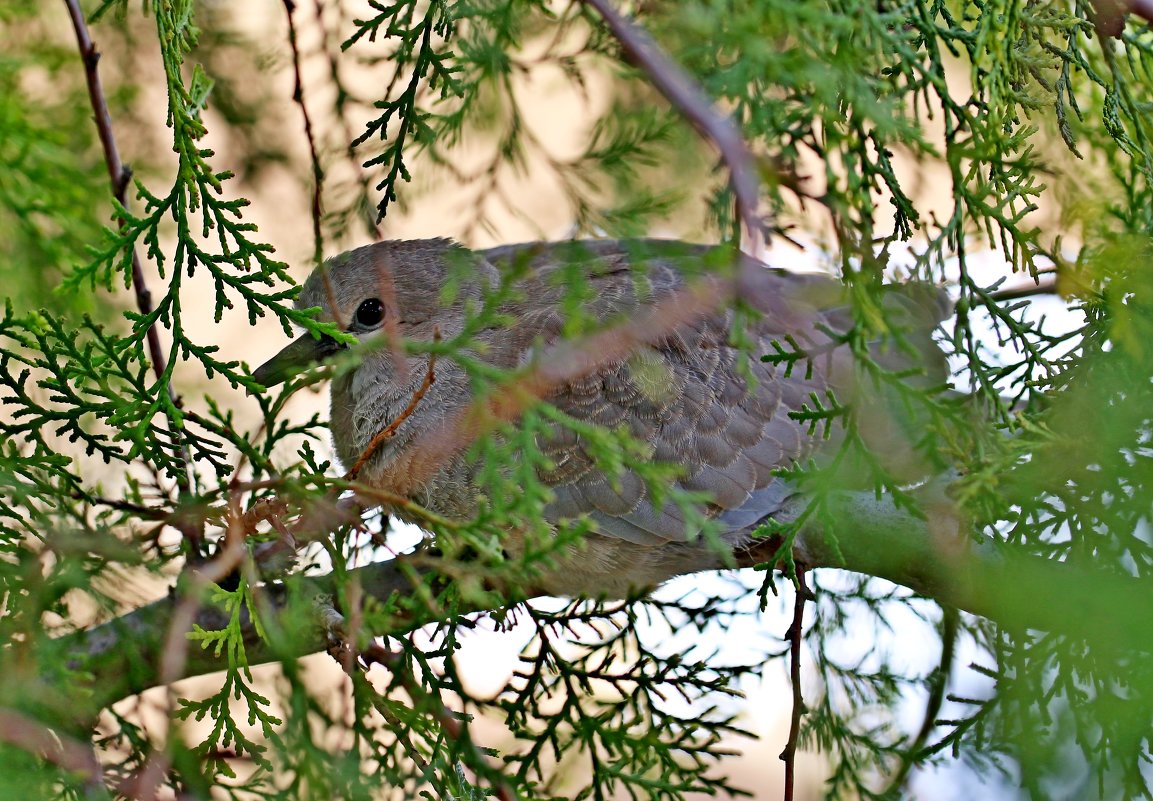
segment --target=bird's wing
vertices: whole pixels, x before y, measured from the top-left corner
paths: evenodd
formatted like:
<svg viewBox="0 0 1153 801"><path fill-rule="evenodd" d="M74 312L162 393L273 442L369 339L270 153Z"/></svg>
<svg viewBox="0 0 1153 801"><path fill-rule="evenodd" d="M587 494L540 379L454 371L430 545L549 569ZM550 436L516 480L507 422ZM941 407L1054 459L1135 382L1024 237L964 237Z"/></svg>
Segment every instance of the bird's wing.
<svg viewBox="0 0 1153 801"><path fill-rule="evenodd" d="M700 493L709 500L697 507L722 523L723 532L747 529L778 509L787 491L772 472L806 454L813 444L804 424L788 417L826 383L827 357L819 357L785 375L785 370L758 360L774 341L791 334L797 343L828 343L820 303L840 296L836 283L826 278L783 273L766 268L755 298L746 298L765 313L752 323L753 347L745 352L731 342L732 313L726 310L679 327L670 335L561 388L545 399L577 421L628 430L635 439L650 446L653 460L679 467L675 488ZM596 242L554 246L518 246L485 253L489 260L531 258L534 273L525 290L532 302L519 310L517 346L526 353L560 339L565 322L563 296L569 285L561 279L577 260L587 266L583 311L595 320L620 320L684 286L684 274L716 250L682 243ZM583 436L560 424L538 443L553 465L540 476L556 495L544 512L551 521L588 516L600 533L644 545L690 539L700 532L689 529L684 508L629 470L607 473L598 466Z"/></svg>

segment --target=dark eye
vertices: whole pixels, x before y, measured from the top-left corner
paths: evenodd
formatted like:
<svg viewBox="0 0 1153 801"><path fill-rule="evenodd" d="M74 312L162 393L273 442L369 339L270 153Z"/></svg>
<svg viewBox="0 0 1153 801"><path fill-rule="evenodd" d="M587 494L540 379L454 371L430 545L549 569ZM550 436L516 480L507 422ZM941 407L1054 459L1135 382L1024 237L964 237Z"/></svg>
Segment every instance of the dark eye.
<svg viewBox="0 0 1153 801"><path fill-rule="evenodd" d="M355 322L358 327L369 329L375 328L379 326L383 320L385 315L385 308L383 304L379 299L372 298L364 301L359 305L355 314Z"/></svg>

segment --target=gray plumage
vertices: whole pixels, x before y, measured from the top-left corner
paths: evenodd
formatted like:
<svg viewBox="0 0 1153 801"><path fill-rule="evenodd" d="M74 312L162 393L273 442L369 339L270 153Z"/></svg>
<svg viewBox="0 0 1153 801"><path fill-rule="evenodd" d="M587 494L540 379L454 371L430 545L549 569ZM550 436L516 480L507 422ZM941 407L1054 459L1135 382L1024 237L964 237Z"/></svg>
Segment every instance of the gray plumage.
<svg viewBox="0 0 1153 801"><path fill-rule="evenodd" d="M789 415L827 387L863 408L880 409L888 403L855 387L851 355L831 338L851 324L841 285L826 277L765 269L754 269L740 300L758 313L750 319L751 358L732 343L733 312L727 308L698 319L550 392L545 399L573 418L609 427L625 426L635 438L651 447L653 460L681 465L677 486L709 496L701 511L719 524L722 539L734 548L746 543L755 528L782 507L792 490L772 472L814 452L822 439ZM436 329L445 340L461 331L467 303L477 303L507 269L523 271L518 298L502 308L509 325L478 332L478 356L507 369L528 364L565 334L565 278L577 269L585 283L583 313L606 324L632 319L685 285L686 277L720 252L710 247L658 241L601 241L514 245L474 253L443 239L383 242L341 254L307 280L297 306L314 307L362 338L384 336L431 340ZM586 547L565 555L555 570L541 577L538 589L561 595L619 595L656 585L673 575L720 566L721 558L697 537L674 502L654 503L643 480L629 472L609 478L598 470L578 433L558 426L537 443L552 465L538 475L555 495L544 511L549 522L586 516L593 528ZM476 397L466 372L449 358L436 365L436 380L417 407L360 473L360 481L402 495L442 515L467 519L475 509L474 471L459 451L426 453L424 436L462 418ZM331 426L338 456L346 466L355 463L374 436L400 414L425 379L424 358L402 357L397 346L368 349L361 365L333 381ZM927 334L947 310L940 294L917 285L910 290L886 292L884 304L908 331L914 354L881 353L894 367L922 360L925 384L942 380L943 361ZM873 415L874 444L893 453L894 470L917 473L906 420L890 413ZM788 338L810 354L791 373L755 358ZM381 299L384 322L370 330L357 322L359 308L368 299ZM450 276L464 276L450 305L442 305L443 286ZM267 384L279 379L271 363L256 373ZM509 532L504 548L515 554L521 545L516 532Z"/></svg>

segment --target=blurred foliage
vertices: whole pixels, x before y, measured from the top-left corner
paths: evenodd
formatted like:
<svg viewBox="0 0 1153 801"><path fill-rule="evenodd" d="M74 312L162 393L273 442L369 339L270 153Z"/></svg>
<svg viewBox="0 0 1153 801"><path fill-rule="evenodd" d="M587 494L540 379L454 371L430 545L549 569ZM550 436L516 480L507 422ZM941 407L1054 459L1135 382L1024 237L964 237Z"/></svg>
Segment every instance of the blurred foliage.
<svg viewBox="0 0 1153 801"><path fill-rule="evenodd" d="M89 7L118 139L137 176L125 208L113 205L85 91L83 70L61 5L0 1L0 220L0 411L0 705L97 744L112 786L139 777L158 749L170 760L165 783L184 798L481 797L499 787L525 797L679 797L734 791L718 764L739 724L724 699L788 658L776 645L739 664L721 664L702 643L756 607L757 594L497 608L497 622L522 621L533 634L517 672L494 698L472 697L456 662L463 632L477 622L457 609L500 605L481 577L516 586L582 534L580 524L555 535L539 522L538 434L550 425L579 426L545 405L476 444L491 499L474 521L427 518L449 586L416 580L411 597L367 601L349 571L389 535L377 517L312 545L286 583L295 589L310 560L332 565L340 608L357 610L362 632L389 634L415 609L435 610L442 622L419 637L389 637L385 684L353 670L347 715L320 702L291 659L271 689L250 668L242 619L267 624L252 549L238 573L198 598L227 615L221 629L193 631L190 646L226 653L230 667L206 697L174 699L172 729L157 732L119 711L89 720L83 666L60 659L47 638L82 625L77 609L119 614L127 578L201 562L224 549L235 517L277 497L299 505L332 500L351 486L321 454L322 421L281 418L291 392L348 364L323 369L257 400L262 422L248 430L225 397L192 398L173 372L184 361L240 390L258 388L245 365L196 338L187 322L188 278L206 278L214 320L233 314L345 339L294 306L290 274L245 215L244 186L279 165L322 178L323 239L363 235L414 192L413 175L448 177L470 214L458 236L490 230L501 206L531 221L534 211L505 187L510 177L544 174L559 187L575 234L635 235L661 225L733 239L732 200L711 151L660 98L586 5L516 0L268 4L316 24L299 53L288 51L282 17L260 42L243 35L224 6L187 0L109 1ZM1095 27L1089 3L806 0L688 0L628 8L742 127L764 173L763 203L778 228L822 244L850 292L854 327L845 337L866 379L908 414L927 464L958 471L951 493L977 536L1114 576L1149 579L1153 382L1153 144L1153 33L1133 20L1114 38ZM970 615L951 620L935 603L870 578L816 575L817 604L805 634L813 677L801 739L830 757L830 796L903 798L905 771L962 762L991 784L999 773L1030 797L1149 797L1153 690L1146 644L1078 640L1058 632L1010 631ZM879 287L897 261L910 277L956 286L957 318L944 338L964 400L914 388L869 352L881 337L908 347ZM843 444L832 459L784 471L812 498L802 517L835 531L833 495L848 484L869 487L917 510L920 499L869 442L869 420L831 398L814 397L800 415ZM540 74L562 79L579 95L605 85L608 102L589 107L582 154L562 157L532 125L523 88ZM0 796L114 797L6 740L0 748ZM1024 300L1004 302L971 261L986 249L1023 274L1056 273L1075 322L1048 323ZM515 270L478 305L459 337L413 349L458 361L485 392L511 379L476 359L476 339L515 284ZM314 117L318 165L301 163L296 109L277 93L297 57L314 66L303 95ZM901 638L963 643L976 657L958 669L951 646L931 671L911 670L884 633L891 624ZM587 428L598 462L667 476L619 432ZM134 248L154 275L152 312L115 311L131 285ZM911 694L951 693L925 738L902 723ZM521 562L503 557L501 532L534 519L539 549ZM473 714L499 715L511 738L498 754L474 739ZM792 370L796 347L784 342L767 360ZM768 574L760 597L789 588L793 577ZM211 724L184 749L184 720ZM946 206L933 209L920 181L945 192ZM845 659L845 640L868 640L864 655ZM162 363L153 361L148 331L160 332ZM271 644L286 632L258 631Z"/></svg>

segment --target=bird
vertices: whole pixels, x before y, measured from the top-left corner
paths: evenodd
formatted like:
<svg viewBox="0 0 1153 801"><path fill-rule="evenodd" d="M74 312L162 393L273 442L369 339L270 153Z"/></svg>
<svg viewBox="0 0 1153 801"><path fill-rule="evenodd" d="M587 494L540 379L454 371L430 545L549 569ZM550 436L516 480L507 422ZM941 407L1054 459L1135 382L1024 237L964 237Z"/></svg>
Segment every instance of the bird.
<svg viewBox="0 0 1153 801"><path fill-rule="evenodd" d="M855 318L843 283L827 275L775 269L725 247L652 239L531 242L473 251L447 238L378 241L331 258L309 276L295 301L298 310L318 309L317 320L334 323L361 343L352 366L337 370L332 381L330 425L336 455L346 468L361 462L357 481L403 503L384 504L392 515L421 524L412 508L463 521L476 514L482 490L468 447L480 424L477 370L446 356L430 367L429 356L405 349L401 343L468 340L468 356L480 364L526 377L555 371L556 362L575 358L575 366L534 387L540 399L561 414L534 439L543 458L536 475L549 492L541 513L550 528L578 520L587 530L583 545L566 546L534 580L534 591L556 596L621 598L650 590L677 575L722 567L729 562L717 548L745 548L798 491L779 472L835 449L837 438L808 416L824 397L855 406L868 444L890 454L889 467L910 477L926 469L915 448L920 422L908 409L892 411L892 395L860 380L848 342ZM878 363L919 387L932 388L946 380L945 360L931 334L952 308L943 290L916 282L883 287L880 304L905 346L870 349ZM585 425L626 430L654 462L672 465L669 488L694 493L690 508L654 488L634 470L606 467L590 451ZM252 373L267 388L349 347L332 338L304 334ZM726 297L670 321L659 313L701 286L724 295L717 273L735 265L740 278L737 303ZM525 552L524 535L510 530L501 545L510 557ZM466 328L486 302L495 306L477 331ZM503 412L513 425L524 408L514 404ZM701 537L702 520L710 521L711 537Z"/></svg>

